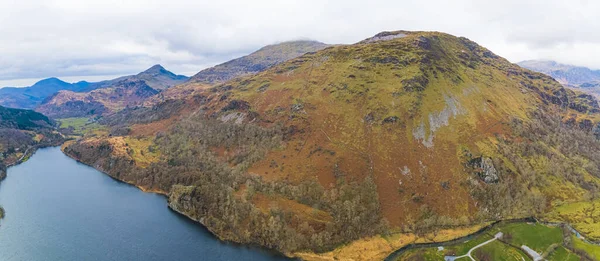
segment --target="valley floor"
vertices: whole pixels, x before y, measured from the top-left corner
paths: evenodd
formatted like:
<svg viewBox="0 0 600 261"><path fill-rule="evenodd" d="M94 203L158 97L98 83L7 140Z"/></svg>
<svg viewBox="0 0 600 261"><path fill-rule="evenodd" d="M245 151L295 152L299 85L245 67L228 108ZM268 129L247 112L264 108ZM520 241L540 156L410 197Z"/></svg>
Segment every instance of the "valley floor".
<svg viewBox="0 0 600 261"><path fill-rule="evenodd" d="M385 260L444 260L448 261L461 260L551 260L598 260L599 256L600 246L588 242L577 233L563 225L549 225L528 222L508 223L501 222L486 232L474 238L462 242L449 244L439 244L427 247L420 247L416 246L389 257Z"/></svg>

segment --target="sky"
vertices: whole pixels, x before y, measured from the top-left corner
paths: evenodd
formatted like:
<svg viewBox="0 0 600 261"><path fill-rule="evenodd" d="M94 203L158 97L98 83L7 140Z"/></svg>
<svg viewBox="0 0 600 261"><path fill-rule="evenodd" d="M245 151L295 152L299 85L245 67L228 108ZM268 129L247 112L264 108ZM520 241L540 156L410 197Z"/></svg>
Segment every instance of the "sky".
<svg viewBox="0 0 600 261"><path fill-rule="evenodd" d="M496 1L474 0L422 0L418 1L396 0L342 1L312 0L221 0L217 1L149 0L0 0L0 86L27 86L42 78L57 77L69 81L110 79L117 75L135 74L159 63L175 73L190 76L203 69L252 52L266 45L289 40L310 39L332 44L352 44L383 31L398 30L439 31L469 38L513 62L531 59L550 59L565 63L600 69L600 20L596 19L600 1L588 0L508 0Z"/></svg>

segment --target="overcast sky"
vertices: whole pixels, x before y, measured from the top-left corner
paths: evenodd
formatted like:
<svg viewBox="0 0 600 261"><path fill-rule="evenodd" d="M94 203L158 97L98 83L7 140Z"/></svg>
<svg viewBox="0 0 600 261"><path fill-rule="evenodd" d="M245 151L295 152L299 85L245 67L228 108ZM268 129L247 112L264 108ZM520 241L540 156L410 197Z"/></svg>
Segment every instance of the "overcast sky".
<svg viewBox="0 0 600 261"><path fill-rule="evenodd" d="M600 68L600 21L597 17L600 1L589 0L504 0L500 1L466 0L411 1L401 0L378 1L274 0L195 0L191 1L173 0L118 1L104 0L0 0L0 86L28 85L39 79L54 76L72 81L83 79L95 80L139 72L157 63L178 74L191 75L202 69L251 52L267 44L296 39L312 39L328 43L354 43L384 30L436 30L470 38L513 62L529 59L553 59L560 62Z"/></svg>

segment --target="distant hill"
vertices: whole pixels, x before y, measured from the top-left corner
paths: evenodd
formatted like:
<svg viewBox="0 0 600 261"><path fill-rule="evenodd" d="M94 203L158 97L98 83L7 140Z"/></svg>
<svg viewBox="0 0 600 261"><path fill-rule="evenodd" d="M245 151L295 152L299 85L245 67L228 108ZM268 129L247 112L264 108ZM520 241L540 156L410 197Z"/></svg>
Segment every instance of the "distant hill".
<svg viewBox="0 0 600 261"><path fill-rule="evenodd" d="M306 53L313 52L323 49L330 45L315 41L290 41L277 44L265 46L257 51L250 54L204 70L199 72L190 79L191 82L196 82L212 84L229 80L239 76L257 73L265 70L270 67L283 62L300 56Z"/></svg>
<svg viewBox="0 0 600 261"><path fill-rule="evenodd" d="M30 110L17 109L7 108L0 106L0 128L13 128L17 129L30 130L44 128L53 128L54 122L44 115L34 111Z"/></svg>
<svg viewBox="0 0 600 261"><path fill-rule="evenodd" d="M114 83L111 86L86 92L60 91L47 99L35 110L54 118L83 117L95 116L118 111L127 107L140 105L146 99L160 92L149 86L146 81L130 79L124 79L124 80Z"/></svg>
<svg viewBox="0 0 600 261"><path fill-rule="evenodd" d="M67 90L59 91L45 99L35 110L54 118L81 117L96 116L118 111L127 107L141 105L142 101L170 87L187 81L188 77L180 75L176 75L159 65L156 65L136 75L123 77L108 81L103 82L101 87L88 91L79 92Z"/></svg>
<svg viewBox="0 0 600 261"><path fill-rule="evenodd" d="M530 60L517 63L521 66L528 69L546 74L554 78L560 83L571 86L592 85L597 85L600 81L600 70L594 70L584 67L571 65L561 64L554 61L540 60Z"/></svg>
<svg viewBox="0 0 600 261"><path fill-rule="evenodd" d="M150 87L156 90L161 91L176 85L188 81L189 77L182 75L177 75L167 70L161 65L155 65L150 68L136 75L118 78L116 82L120 82L123 80L127 80L132 82L137 81L142 81ZM115 82L115 80L112 81Z"/></svg>
<svg viewBox="0 0 600 261"><path fill-rule="evenodd" d="M18 88L14 87L10 87L0 88L0 105L14 108L33 109L40 105L44 100L60 91L83 92L91 91L97 89L109 87L115 84L127 81L142 81L153 89L160 91L180 83L187 81L188 77L181 75L176 75L160 65L155 65L145 71L135 75L125 76L110 80L98 82L89 82L83 81L75 83L68 83L56 78L50 78L42 80L29 87Z"/></svg>
<svg viewBox="0 0 600 261"><path fill-rule="evenodd" d="M40 81L29 87L20 88L14 87L6 87L0 89L0 105L14 108L33 109L47 97L61 90L82 91L90 88L92 84L84 81L76 83L68 83L56 78L49 78Z"/></svg>

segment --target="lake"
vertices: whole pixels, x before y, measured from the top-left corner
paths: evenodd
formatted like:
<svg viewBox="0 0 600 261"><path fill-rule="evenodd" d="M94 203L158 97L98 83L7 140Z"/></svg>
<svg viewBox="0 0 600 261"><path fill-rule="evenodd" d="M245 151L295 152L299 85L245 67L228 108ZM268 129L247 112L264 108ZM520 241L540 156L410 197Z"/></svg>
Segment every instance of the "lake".
<svg viewBox="0 0 600 261"><path fill-rule="evenodd" d="M26 163L9 168L7 177L0 185L0 204L6 211L6 217L0 223L0 261L38 261L125 260L129 261L140 260L289 260L262 249L221 242L200 225L168 209L166 198L157 194L145 193L134 187L115 180L104 174L64 155L58 147L39 149Z"/></svg>

